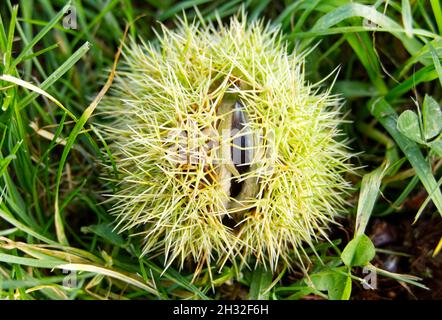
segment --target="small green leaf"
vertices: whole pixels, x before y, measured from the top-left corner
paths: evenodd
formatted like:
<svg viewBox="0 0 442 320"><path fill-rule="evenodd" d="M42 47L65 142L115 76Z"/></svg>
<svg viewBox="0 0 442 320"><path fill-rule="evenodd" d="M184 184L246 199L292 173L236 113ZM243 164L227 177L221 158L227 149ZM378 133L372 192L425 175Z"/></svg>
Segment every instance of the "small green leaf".
<svg viewBox="0 0 442 320"><path fill-rule="evenodd" d="M320 291L324 291L328 290L329 287L333 285L333 276L332 271L328 270L326 271L314 274L311 275L310 278L315 288Z"/></svg>
<svg viewBox="0 0 442 320"><path fill-rule="evenodd" d="M352 285L351 278L348 276L341 273L335 273L332 278L332 284L333 285L328 288L328 296L330 300L347 300L350 298Z"/></svg>
<svg viewBox="0 0 442 320"><path fill-rule="evenodd" d="M436 136L441 132L442 128L442 112L440 107L436 100L430 96L426 95L424 99L422 112L423 116L423 127L424 135L426 140L430 139Z"/></svg>
<svg viewBox="0 0 442 320"><path fill-rule="evenodd" d="M423 139L419 125L419 122L417 114L410 110L405 110L399 117L397 121L397 129L404 135L408 138L416 142L420 143L424 143Z"/></svg>
<svg viewBox="0 0 442 320"><path fill-rule="evenodd" d="M438 139L428 144L428 145L432 150L434 152L439 156L442 157L442 139Z"/></svg>
<svg viewBox="0 0 442 320"><path fill-rule="evenodd" d="M364 234L354 238L354 239L350 241L344 249L341 255L341 258L345 265L350 267L355 266L359 266L361 267L366 265L374 258L375 254L375 248L371 240Z"/></svg>
<svg viewBox="0 0 442 320"><path fill-rule="evenodd" d="M338 268L333 268L311 275L310 278L316 290L328 292L328 298L331 300L348 300L350 296L352 284L351 279L348 275L348 269L345 267L340 267Z"/></svg>

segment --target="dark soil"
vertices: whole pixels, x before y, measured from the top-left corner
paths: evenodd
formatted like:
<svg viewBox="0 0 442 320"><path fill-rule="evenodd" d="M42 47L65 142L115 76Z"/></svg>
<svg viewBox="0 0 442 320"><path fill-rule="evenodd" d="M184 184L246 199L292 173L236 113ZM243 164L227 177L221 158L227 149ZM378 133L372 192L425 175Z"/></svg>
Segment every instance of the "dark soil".
<svg viewBox="0 0 442 320"><path fill-rule="evenodd" d="M373 262L377 267L393 272L417 276L422 278L421 283L427 286L429 290L422 289L415 286L395 281L382 276L377 277L377 290L366 290L361 287L354 291L353 299L414 299L442 299L442 252L435 257L432 256L442 234L442 221L438 214L426 213L413 225L414 217L421 203L416 207L416 203L422 198L420 194L409 200L404 204L403 212L394 213L387 217L376 218L371 222L368 234L377 248L405 254L401 255L386 253L378 253ZM427 210L434 212L431 207Z"/></svg>

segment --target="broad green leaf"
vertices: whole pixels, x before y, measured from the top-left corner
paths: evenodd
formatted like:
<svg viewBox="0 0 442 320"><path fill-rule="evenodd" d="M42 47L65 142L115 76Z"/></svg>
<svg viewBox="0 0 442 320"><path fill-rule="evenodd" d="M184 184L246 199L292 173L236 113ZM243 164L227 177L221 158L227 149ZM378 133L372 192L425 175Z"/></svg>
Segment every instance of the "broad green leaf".
<svg viewBox="0 0 442 320"><path fill-rule="evenodd" d="M404 135L408 138L415 142L424 143L420 128L419 126L419 122L417 114L410 110L405 110L399 117L397 121L397 129Z"/></svg>
<svg viewBox="0 0 442 320"><path fill-rule="evenodd" d="M344 264L348 266L348 267L359 266L361 267L366 265L374 258L375 254L375 249L373 244L371 240L364 234L356 237L350 241L344 249L341 255L341 259L343 260Z"/></svg>
<svg viewBox="0 0 442 320"><path fill-rule="evenodd" d="M439 156L442 157L442 139L438 139L428 144L429 146L432 150L434 152Z"/></svg>
<svg viewBox="0 0 442 320"><path fill-rule="evenodd" d="M328 270L326 271L310 275L310 278L313 284L317 290L324 291L328 290L329 287L333 285L333 282L332 271Z"/></svg>
<svg viewBox="0 0 442 320"><path fill-rule="evenodd" d="M442 112L440 107L436 100L430 96L426 95L424 99L422 111L423 121L423 128L425 139L428 140L436 136L441 132L442 128Z"/></svg>

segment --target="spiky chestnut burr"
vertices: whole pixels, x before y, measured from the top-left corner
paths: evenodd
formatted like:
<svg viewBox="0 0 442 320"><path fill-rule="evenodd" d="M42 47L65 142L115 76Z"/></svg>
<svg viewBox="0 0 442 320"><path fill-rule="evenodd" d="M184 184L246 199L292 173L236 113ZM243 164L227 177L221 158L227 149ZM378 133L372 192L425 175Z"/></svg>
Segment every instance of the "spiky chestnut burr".
<svg viewBox="0 0 442 320"><path fill-rule="evenodd" d="M342 174L351 169L347 161L350 155L344 145L336 140L342 120L339 110L339 99L327 90L321 93L318 86L308 84L304 78L304 55L296 52L289 54L278 29L256 22L247 24L244 18L232 18L229 26L182 22L172 31L164 27L157 43L132 43L125 48L123 65L119 70L110 95L99 106L110 122L99 126L109 144L118 172L118 191L109 194L120 231L142 229L145 241L143 254L164 254L167 267L176 259L182 264L189 257L201 264L215 260L222 266L226 261L247 263L253 255L256 262L275 269L280 259L287 263L300 258L304 246L327 236L327 230L344 204L343 194L348 186Z"/></svg>

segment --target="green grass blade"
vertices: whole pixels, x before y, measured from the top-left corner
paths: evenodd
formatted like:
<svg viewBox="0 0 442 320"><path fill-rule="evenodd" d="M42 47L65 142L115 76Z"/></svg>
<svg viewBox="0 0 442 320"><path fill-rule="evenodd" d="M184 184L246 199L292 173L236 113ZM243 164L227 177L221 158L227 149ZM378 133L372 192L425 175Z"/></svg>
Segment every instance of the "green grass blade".
<svg viewBox="0 0 442 320"><path fill-rule="evenodd" d="M31 236L48 244L56 244L56 242L44 236L43 236L34 230L34 229L27 226L22 223L14 218L14 217L3 208L4 209L0 209L0 218L1 218L17 228L22 231Z"/></svg>
<svg viewBox="0 0 442 320"><path fill-rule="evenodd" d="M380 192L380 188L381 182L387 170L388 166L388 162L384 162L380 167L369 173L364 175L362 179L360 192L359 197L357 210L356 221L355 233L354 237L360 236L364 234L367 225L370 217L372 213L376 200Z"/></svg>
<svg viewBox="0 0 442 320"><path fill-rule="evenodd" d="M430 0L431 5L436 22L439 30L439 33L442 37L442 10L440 0Z"/></svg>
<svg viewBox="0 0 442 320"><path fill-rule="evenodd" d="M91 46L89 42L86 42L71 56L58 68L44 81L39 85L40 89L45 90L49 89L52 84L54 83L73 67L74 64L76 63L87 53ZM37 97L38 93L33 92L26 97L20 101L18 105L19 109L23 109L25 107ZM70 113L70 116L75 120L75 116Z"/></svg>
<svg viewBox="0 0 442 320"><path fill-rule="evenodd" d="M59 196L61 180L62 175L65 164L70 151L72 148L80 132L92 113L95 108L94 106L89 106L78 120L70 134L68 138L61 157L58 168L56 177L55 196L55 202L54 206L55 214L55 225L57 237L58 241L63 245L67 245L68 241L65 232L60 210L59 201Z"/></svg>
<svg viewBox="0 0 442 320"><path fill-rule="evenodd" d="M406 35L410 38L412 38L413 34L413 25L412 27L413 21L410 4L409 0L402 0L402 19Z"/></svg>
<svg viewBox="0 0 442 320"><path fill-rule="evenodd" d="M312 29L314 31L326 30L335 25L347 19L355 17L361 17L376 24L385 29L394 29L398 30L403 29L400 25L390 18L379 12L373 7L355 3L351 3L337 8L322 16L316 23ZM413 38L409 38L404 34L392 31L391 33L401 41L406 48L412 55L419 51L422 46L420 42ZM308 39L302 43L302 48L306 48L314 39Z"/></svg>
<svg viewBox="0 0 442 320"><path fill-rule="evenodd" d="M11 67L13 68L18 65L33 47L50 31L65 14L69 9L71 6L71 0L69 0L66 4L45 26L23 49L19 55L12 63Z"/></svg>
<svg viewBox="0 0 442 320"><path fill-rule="evenodd" d="M211 1L209 0L189 0L185 1L179 2L178 3L165 11L158 17L158 20L164 20L171 17L176 14L181 12L181 11L206 3Z"/></svg>
<svg viewBox="0 0 442 320"><path fill-rule="evenodd" d="M30 258L18 257L18 256L1 253L0 254L0 262L4 262L10 264L15 264L22 265L30 267L45 268L49 268L51 269L56 267L62 264L63 262L64 261L59 261L54 259L42 260Z"/></svg>
<svg viewBox="0 0 442 320"><path fill-rule="evenodd" d="M431 54L434 64L435 69L437 73L441 87L442 85L442 67L441 65L439 56L437 52L431 44L430 42L429 45L429 46Z"/></svg>
<svg viewBox="0 0 442 320"><path fill-rule="evenodd" d="M55 225L57 237L60 243L66 245L68 242L65 232L60 210L59 201L59 195L61 179L63 170L67 157L75 142L77 137L101 100L111 85L115 75L117 64L119 59L126 34L127 34L128 29L127 26L124 35L118 50L115 56L113 66L106 83L89 106L86 109L76 123L68 138L61 157L57 171L55 187L55 199L54 207Z"/></svg>
<svg viewBox="0 0 442 320"><path fill-rule="evenodd" d="M437 78L438 76L437 72L434 65L430 65L422 68L411 76L397 85L391 89L389 91L385 98L387 101L391 101L400 97L409 91L417 86L418 84L431 81Z"/></svg>
<svg viewBox="0 0 442 320"><path fill-rule="evenodd" d="M152 261L144 260L145 261L139 260L143 263L149 268L165 277L165 278L170 280L189 291L194 293L195 297L198 297L203 300L209 300L209 297L206 295L193 284L189 281L182 275L178 272L172 268L168 268L167 270L164 270L160 267L151 262Z"/></svg>
<svg viewBox="0 0 442 320"><path fill-rule="evenodd" d="M254 300L267 300L269 297L269 291L268 289L272 282L273 275L271 271L266 270L262 267L257 267L253 272L250 288L249 299Z"/></svg>
<svg viewBox="0 0 442 320"><path fill-rule="evenodd" d="M154 295L158 295L156 289L149 283L145 283L139 279L114 270L109 268L87 264L64 264L55 266L58 269L74 271L90 272L118 279L124 282L144 290Z"/></svg>
<svg viewBox="0 0 442 320"><path fill-rule="evenodd" d="M14 35L16 20L17 19L18 7L19 6L15 5L12 10L11 18L9 27L7 40L6 44L7 44L4 60L5 68L6 72L9 73L11 60L12 48L14 40Z"/></svg>

